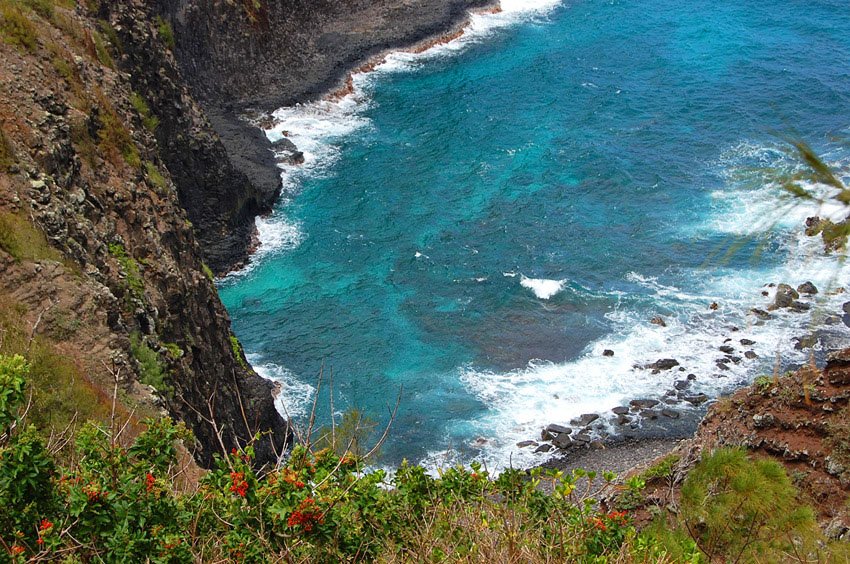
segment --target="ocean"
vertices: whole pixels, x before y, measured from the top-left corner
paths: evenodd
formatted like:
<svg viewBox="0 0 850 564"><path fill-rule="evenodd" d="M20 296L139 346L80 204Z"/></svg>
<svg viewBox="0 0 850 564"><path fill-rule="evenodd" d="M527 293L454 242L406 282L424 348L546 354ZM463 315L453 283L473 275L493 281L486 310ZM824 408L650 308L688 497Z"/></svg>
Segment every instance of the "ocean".
<svg viewBox="0 0 850 564"><path fill-rule="evenodd" d="M840 218L848 213L823 186L806 185L827 203L789 198L772 182L776 172L800 170L787 140L806 139L829 164L846 174L850 160L850 7L844 1L616 0L504 0L502 14L474 15L463 37L420 54L393 53L371 73L354 75L355 92L341 99L279 109L267 134L272 141L286 135L306 154L303 166L282 166L284 192L272 215L257 220L262 245L249 267L219 281L219 290L241 341L258 373L281 383L280 410L304 426L316 399L317 428L356 408L383 427L398 399L399 407L377 464L392 466L404 459L436 467L479 459L492 469L541 463L548 455L515 446L518 441L539 438L541 427L598 412L594 436L623 434L609 410L634 398L660 398L688 373L695 376L688 390L715 398L762 375L806 361L847 336L847 327L829 316L841 309L849 271L842 258L825 254L818 240L801 234L810 215ZM805 313L778 310L765 322L749 311L770 304L775 283L801 284L810 279L820 290ZM681 366L656 373L640 367L662 358L675 358ZM815 349L795 349L795 338L816 332ZM718 364L724 344L738 360ZM681 403L670 406L681 412L704 409Z"/></svg>

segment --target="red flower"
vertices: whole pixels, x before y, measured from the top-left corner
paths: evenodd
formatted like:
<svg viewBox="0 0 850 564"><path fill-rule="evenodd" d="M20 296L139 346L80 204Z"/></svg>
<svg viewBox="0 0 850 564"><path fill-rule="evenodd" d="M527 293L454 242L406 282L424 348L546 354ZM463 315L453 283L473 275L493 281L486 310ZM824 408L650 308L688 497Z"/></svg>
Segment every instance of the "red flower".
<svg viewBox="0 0 850 564"><path fill-rule="evenodd" d="M303 482L299 480L294 483L295 487L299 489L304 488L305 486L304 482Z"/></svg>
<svg viewBox="0 0 850 564"><path fill-rule="evenodd" d="M595 519L590 520L594 527L598 529L603 532L607 530L607 526L605 524L602 520L598 518L593 518Z"/></svg>
<svg viewBox="0 0 850 564"><path fill-rule="evenodd" d="M145 480L146 490L148 493L152 492L155 486L155 479L151 472L147 472Z"/></svg>
<svg viewBox="0 0 850 564"><path fill-rule="evenodd" d="M26 549L22 546L18 545L15 545L11 547L11 554L16 555L18 555L24 553Z"/></svg>
<svg viewBox="0 0 850 564"><path fill-rule="evenodd" d="M47 519L42 519L39 528L40 531L44 531L49 529L53 527L55 525Z"/></svg>
<svg viewBox="0 0 850 564"><path fill-rule="evenodd" d="M38 538L36 542L40 546L44 544L44 540L42 538Z"/></svg>
<svg viewBox="0 0 850 564"><path fill-rule="evenodd" d="M247 482L244 478L244 473L240 472L231 472L230 476L232 483L230 487L230 491L241 497L245 497L249 486Z"/></svg>

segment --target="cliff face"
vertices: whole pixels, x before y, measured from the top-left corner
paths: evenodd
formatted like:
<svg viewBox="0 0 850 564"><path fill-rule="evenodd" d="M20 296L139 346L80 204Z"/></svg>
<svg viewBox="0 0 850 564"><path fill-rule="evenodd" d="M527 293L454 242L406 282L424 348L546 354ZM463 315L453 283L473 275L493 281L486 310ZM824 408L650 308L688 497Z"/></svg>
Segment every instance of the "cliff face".
<svg viewBox="0 0 850 564"><path fill-rule="evenodd" d="M175 30L175 53L181 68L196 95L207 105L218 106L252 107L267 110L314 98L333 88L348 71L372 55L388 49L401 47L442 32L463 18L469 9L491 3L493 0L430 0L413 2L404 0L158 0L160 9Z"/></svg>
<svg viewBox="0 0 850 564"><path fill-rule="evenodd" d="M155 25L133 3L100 10L100 22L82 8L29 9L29 4L2 0L0 58L0 296L20 314L19 323L35 336L47 334L81 366L93 387L109 393L117 381L128 405L138 404L143 412L161 405L195 431L198 460L208 464L214 452L245 444L257 431L265 435L256 445L259 462L273 461L289 436L286 425L273 406L270 385L251 370L230 331L230 322L202 259L191 219L216 206L216 198L240 202L228 216L212 215L205 228L227 238L229 230L260 208L248 181L229 164L221 144L182 87L174 60L161 45ZM159 389L154 398L139 381Z"/></svg>

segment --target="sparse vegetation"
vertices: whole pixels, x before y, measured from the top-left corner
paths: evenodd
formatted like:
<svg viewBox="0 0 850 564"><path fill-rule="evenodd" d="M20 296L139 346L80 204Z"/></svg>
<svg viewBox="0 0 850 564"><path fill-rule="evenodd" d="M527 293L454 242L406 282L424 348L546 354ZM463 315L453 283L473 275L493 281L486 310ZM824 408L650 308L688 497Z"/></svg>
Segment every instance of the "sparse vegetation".
<svg viewBox="0 0 850 564"><path fill-rule="evenodd" d="M119 243L113 243L108 246L110 255L114 257L120 265L125 277L126 286L131 296L141 299L144 294L144 282L141 276L138 264L132 257L128 255L125 248Z"/></svg>
<svg viewBox="0 0 850 564"><path fill-rule="evenodd" d="M168 189L168 183L165 177L160 172L157 166L153 163L149 161L145 161L144 166L147 179L157 193L164 196Z"/></svg>
<svg viewBox="0 0 850 564"><path fill-rule="evenodd" d="M24 51L32 53L35 52L38 46L38 34L35 26L23 12L19 4L5 0L0 5L0 36L5 43L12 45Z"/></svg>
<svg viewBox="0 0 850 564"><path fill-rule="evenodd" d="M159 119L154 115L152 113L147 103L141 95L135 92L133 92L130 99L131 103L140 116L143 124L150 132L154 133L159 124Z"/></svg>
<svg viewBox="0 0 850 564"><path fill-rule="evenodd" d="M248 365L244 359L244 353L241 345L237 337L231 334L229 338L231 345L232 352L234 357L242 368L248 369Z"/></svg>
<svg viewBox="0 0 850 564"><path fill-rule="evenodd" d="M175 46L175 37L171 25L161 17L157 17L156 22L157 30L160 37L169 49L173 50Z"/></svg>
<svg viewBox="0 0 850 564"><path fill-rule="evenodd" d="M204 262L201 263L202 270L206 277L212 282L214 282L215 278L215 276L213 272L209 266ZM191 227L191 224L188 226Z"/></svg>
<svg viewBox="0 0 850 564"><path fill-rule="evenodd" d="M157 352L150 348L143 338L138 332L133 332L130 337L131 353L139 365L140 375L139 380L144 384L149 385L162 394L169 395L173 393L173 389L167 382L167 369L162 362Z"/></svg>
<svg viewBox="0 0 850 564"><path fill-rule="evenodd" d="M14 150L9 140L4 131L0 127L0 171L8 171L16 162Z"/></svg>
<svg viewBox="0 0 850 564"><path fill-rule="evenodd" d="M43 233L33 225L29 218L24 215L0 211L0 248L11 256L17 261L32 261L45 260L62 261L62 255L49 245Z"/></svg>

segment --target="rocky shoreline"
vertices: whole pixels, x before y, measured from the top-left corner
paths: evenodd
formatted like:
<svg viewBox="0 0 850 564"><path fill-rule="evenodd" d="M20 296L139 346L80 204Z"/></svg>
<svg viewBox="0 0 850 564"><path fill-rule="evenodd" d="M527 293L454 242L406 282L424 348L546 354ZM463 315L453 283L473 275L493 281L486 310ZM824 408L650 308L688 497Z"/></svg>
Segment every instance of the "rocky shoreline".
<svg viewBox="0 0 850 564"><path fill-rule="evenodd" d="M674 358L664 358L648 364L634 366L635 370L651 370L654 375L674 370L683 374L663 396L634 398L625 405L615 406L605 412L587 413L571 419L567 424L553 422L541 429L540 436L517 443L517 447L550 456L539 467L566 470L577 468L591 468L622 473L630 472L675 449L683 440L692 438L712 405L719 399L691 389L699 378L717 378L733 364L752 361L759 357L750 347L756 342L747 338L734 339L738 327L729 327L729 334L717 348L719 355L715 364L720 373L702 376L690 372ZM795 313L810 311L819 290L808 280L795 288L787 284L766 284L761 294L773 301L764 309L754 307L748 312L755 325L763 325L774 318L773 311L784 310ZM840 315L828 315L820 322L826 327L842 324L850 327L850 302L846 302ZM816 330L812 335L795 338L797 349L812 347L819 339L827 337ZM651 324L664 324L663 318L653 318ZM605 350L602 355L613 356L615 351ZM834 293L844 293L844 288L837 288ZM717 304L713 303L709 307L717 310ZM840 348L831 343L829 348Z"/></svg>

